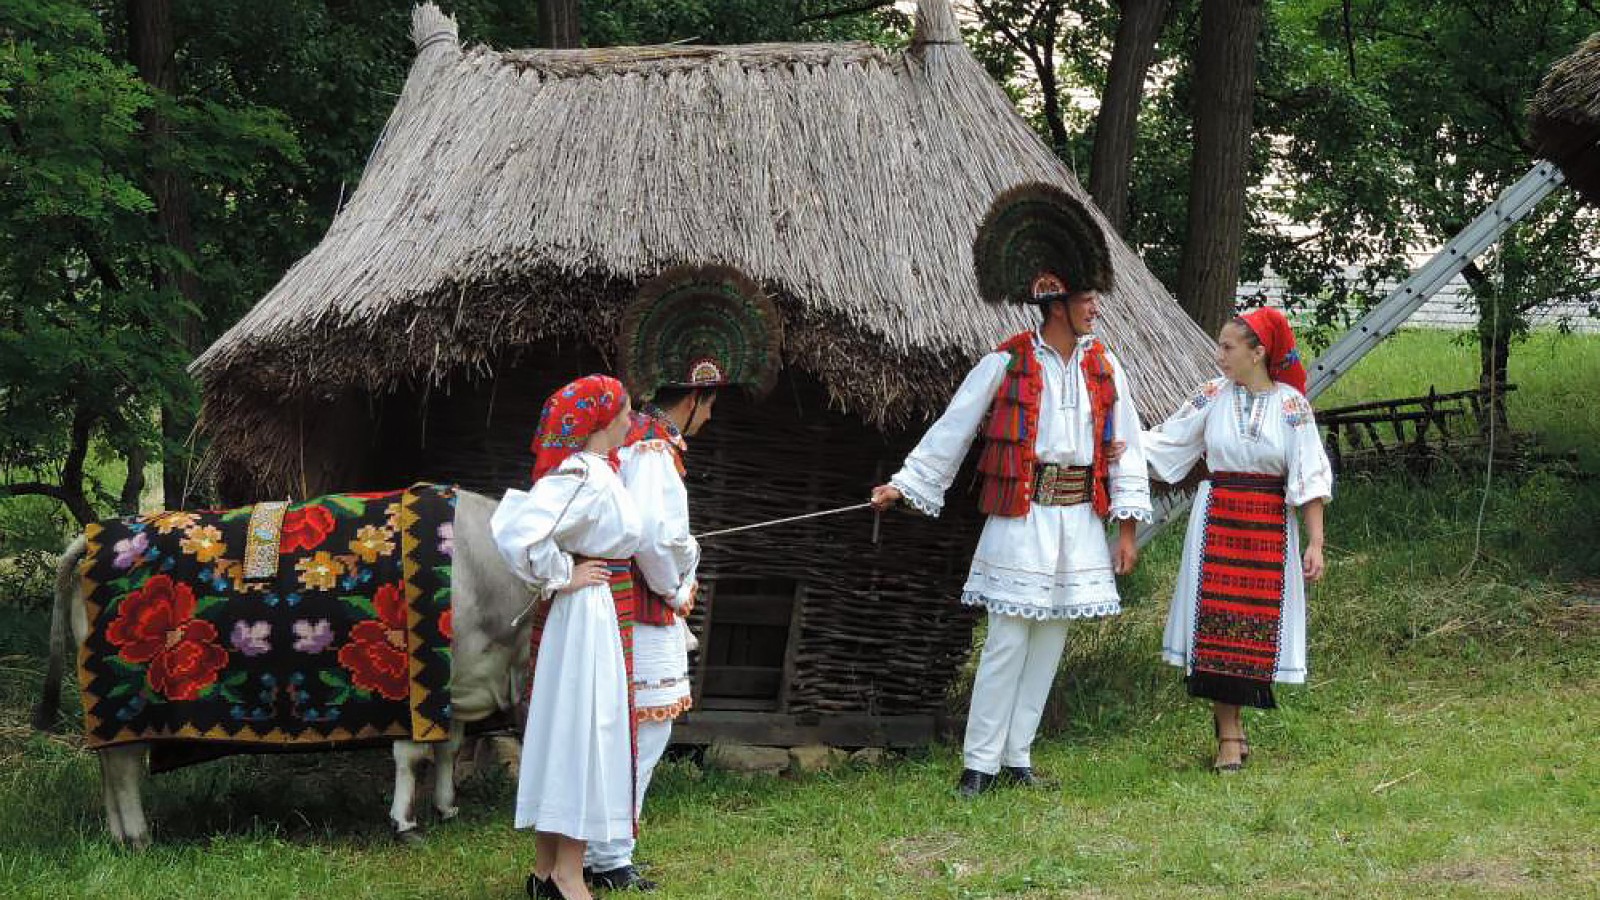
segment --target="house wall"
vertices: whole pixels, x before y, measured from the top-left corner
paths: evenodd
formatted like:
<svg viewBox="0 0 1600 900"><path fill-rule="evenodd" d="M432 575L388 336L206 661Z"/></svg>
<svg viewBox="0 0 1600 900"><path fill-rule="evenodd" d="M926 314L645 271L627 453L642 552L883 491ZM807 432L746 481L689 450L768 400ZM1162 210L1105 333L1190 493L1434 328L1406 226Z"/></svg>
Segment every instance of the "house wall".
<svg viewBox="0 0 1600 900"><path fill-rule="evenodd" d="M969 651L975 615L957 601L981 521L964 476L939 521L898 509L880 519L864 510L705 542L702 603L691 622L702 641L695 674L698 708L816 719L835 715L930 718L943 712L948 689ZM857 503L893 472L922 430L886 435L829 406L826 392L812 377L790 371L764 401L729 392L718 400L710 426L690 443L688 484L694 528L700 532ZM593 351L570 348L528 352L496 366L493 378L458 378L439 388L400 392L381 403L378 439L365 466L390 485L422 480L450 481L492 495L528 483L529 448L542 399L577 373L607 369Z"/></svg>

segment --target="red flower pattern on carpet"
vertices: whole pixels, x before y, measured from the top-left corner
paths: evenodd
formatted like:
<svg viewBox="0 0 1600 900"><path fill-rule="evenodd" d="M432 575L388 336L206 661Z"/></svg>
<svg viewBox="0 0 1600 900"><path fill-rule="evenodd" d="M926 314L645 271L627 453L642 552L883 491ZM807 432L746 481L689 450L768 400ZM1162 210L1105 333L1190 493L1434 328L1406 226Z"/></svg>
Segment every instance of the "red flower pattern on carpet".
<svg viewBox="0 0 1600 900"><path fill-rule="evenodd" d="M172 701L196 700L200 693L215 682L218 674L228 664L228 653L217 642L218 634L212 623L194 618L197 604L192 588L165 575L156 575L122 601L116 618L107 629L107 638L119 648L119 656L130 663L150 663L146 676L150 688Z"/></svg>
<svg viewBox="0 0 1600 900"><path fill-rule="evenodd" d="M280 553L287 554L316 548L334 531L336 524L333 514L324 506L314 505L285 513L282 524L280 544Z"/></svg>
<svg viewBox="0 0 1600 900"><path fill-rule="evenodd" d="M378 586L373 600L379 619L361 621L351 628L349 642L338 651L338 660L350 673L352 681L357 687L374 692L390 700L404 699L409 694L409 658L407 640L408 619L406 602L399 584L391 583Z"/></svg>

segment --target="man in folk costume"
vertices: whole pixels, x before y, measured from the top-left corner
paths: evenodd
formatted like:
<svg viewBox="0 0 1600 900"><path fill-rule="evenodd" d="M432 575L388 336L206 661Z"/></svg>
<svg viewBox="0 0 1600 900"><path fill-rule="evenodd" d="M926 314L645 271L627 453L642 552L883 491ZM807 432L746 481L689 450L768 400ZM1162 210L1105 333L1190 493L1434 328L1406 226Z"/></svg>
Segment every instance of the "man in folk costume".
<svg viewBox="0 0 1600 900"><path fill-rule="evenodd" d="M682 267L666 271L645 285L625 313L618 351L622 377L633 396L642 398L620 455L622 479L641 514L644 538L640 544L682 548L672 555L642 554L634 559L639 581L648 588L638 592L633 621L632 676L638 754L635 799L640 810L656 766L670 742L673 723L691 704L688 657L693 640L684 621L695 601L699 549L690 532L687 491L684 482L687 441L709 422L721 388L737 385L758 390L768 387L776 373L781 322L775 309L753 282L724 267ZM584 861L591 883L610 889L654 890L658 885L642 876L633 864L633 838L589 843Z"/></svg>
<svg viewBox="0 0 1600 900"><path fill-rule="evenodd" d="M941 416L886 485L873 489L873 504L881 510L902 499L924 514L936 516L973 440L981 432L985 444L977 465L981 484L979 507L988 517L963 591L962 602L987 609L988 628L972 691L958 791L969 798L989 790L1000 779L1029 787L1045 783L1032 769L1031 748L1065 645L1068 620L1107 616L1121 612L1115 576L1130 572L1137 560L1135 521L1152 519L1148 479L1139 443L1140 425L1123 371L1107 346L1093 334L1101 291L1109 289L1112 278L1109 254L1101 229L1078 202L1051 185L1023 185L999 197L981 228L973 249L980 290L986 301L1031 303L1040 307L1041 326L1006 340L972 369ZM1108 546L1105 519L1118 522L1116 546Z"/></svg>

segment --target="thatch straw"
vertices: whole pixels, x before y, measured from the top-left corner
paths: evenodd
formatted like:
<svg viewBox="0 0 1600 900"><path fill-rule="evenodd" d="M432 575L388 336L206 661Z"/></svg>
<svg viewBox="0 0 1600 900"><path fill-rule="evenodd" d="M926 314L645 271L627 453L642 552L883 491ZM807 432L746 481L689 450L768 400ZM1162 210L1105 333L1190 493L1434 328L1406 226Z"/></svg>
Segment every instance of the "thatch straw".
<svg viewBox="0 0 1600 900"><path fill-rule="evenodd" d="M1600 32L1590 37L1573 53L1553 64L1528 107L1536 153L1561 167L1569 183L1591 203L1600 204Z"/></svg>
<svg viewBox="0 0 1600 900"><path fill-rule="evenodd" d="M971 255L976 227L996 196L1021 182L1048 181L1092 205L1075 179L1038 139L959 40L947 0L923 0L912 50L894 55L865 44L668 47L506 52L458 46L454 23L429 3L413 13L417 60L359 186L319 246L192 366L205 390L204 426L239 460L283 437L251 432L258 399L389 391L408 381L438 382L462 366L484 373L504 354L553 337L611 346L619 314L639 282L676 263L724 263L745 272L771 294L785 319L785 362L819 377L837 403L879 425L902 424L937 413L971 362L1006 336L1036 324L1031 308L990 306L979 300ZM1105 298L1102 331L1130 373L1145 418L1164 417L1196 383L1214 374L1208 340L1095 210L1110 238L1117 288Z"/></svg>

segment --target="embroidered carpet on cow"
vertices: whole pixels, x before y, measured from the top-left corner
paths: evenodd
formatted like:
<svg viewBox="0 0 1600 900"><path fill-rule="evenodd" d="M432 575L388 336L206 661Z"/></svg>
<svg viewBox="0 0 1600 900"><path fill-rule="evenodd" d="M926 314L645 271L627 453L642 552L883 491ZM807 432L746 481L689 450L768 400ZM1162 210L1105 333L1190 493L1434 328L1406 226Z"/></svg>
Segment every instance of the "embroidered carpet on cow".
<svg viewBox="0 0 1600 900"><path fill-rule="evenodd" d="M453 550L454 490L419 484L401 492L332 495L296 504L268 504L219 512L166 512L106 521L87 526L88 553L81 567L90 631L78 665L90 749L137 741L152 741L151 769L157 771L233 752L253 752L386 742L397 738L428 742L447 739L450 728L451 557Z"/></svg>

